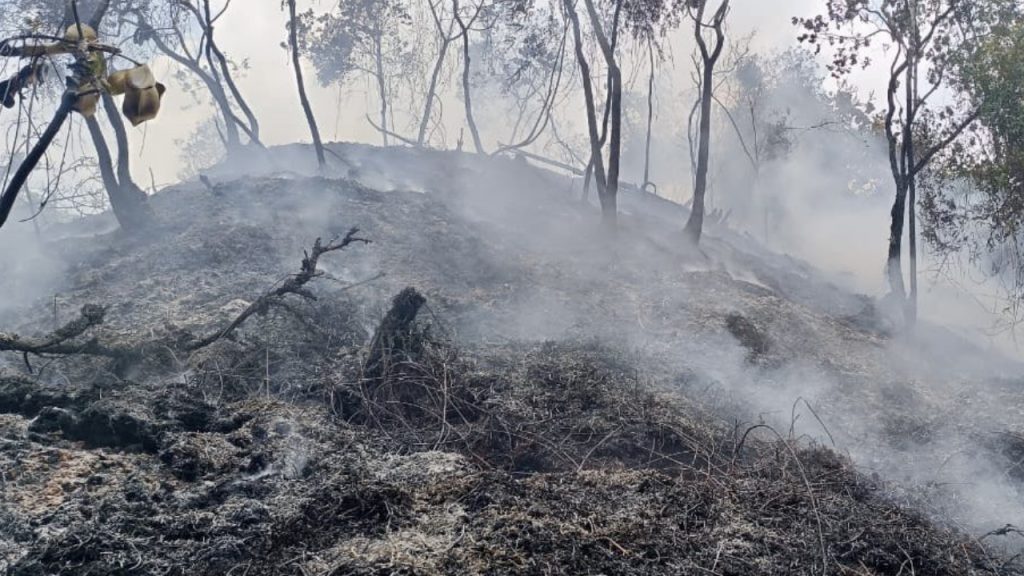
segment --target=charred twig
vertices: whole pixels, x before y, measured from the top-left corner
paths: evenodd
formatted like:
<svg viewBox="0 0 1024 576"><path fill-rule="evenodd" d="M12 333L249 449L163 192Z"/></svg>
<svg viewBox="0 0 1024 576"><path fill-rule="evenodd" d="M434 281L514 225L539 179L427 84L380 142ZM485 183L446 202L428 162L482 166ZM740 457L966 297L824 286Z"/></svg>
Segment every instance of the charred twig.
<svg viewBox="0 0 1024 576"><path fill-rule="evenodd" d="M68 355L81 354L123 359L130 351L106 345L95 338L80 343L74 340L105 321L106 308L95 305L87 305L82 308L79 317L40 339L22 338L15 334L0 333L0 351L19 352L26 355Z"/></svg>
<svg viewBox="0 0 1024 576"><path fill-rule="evenodd" d="M305 253L299 273L288 278L281 285L266 292L251 304L226 327L203 338L187 343L184 348L189 351L194 351L208 346L229 335L252 316L257 314L263 315L273 306L277 305L289 294L297 295L309 300L316 300L316 296L305 287L312 280L323 275L323 272L317 269L318 261L323 254L343 249L356 242L369 244L370 240L358 237L359 228L353 228L339 241L332 241L324 246L320 238L316 239L311 251Z"/></svg>

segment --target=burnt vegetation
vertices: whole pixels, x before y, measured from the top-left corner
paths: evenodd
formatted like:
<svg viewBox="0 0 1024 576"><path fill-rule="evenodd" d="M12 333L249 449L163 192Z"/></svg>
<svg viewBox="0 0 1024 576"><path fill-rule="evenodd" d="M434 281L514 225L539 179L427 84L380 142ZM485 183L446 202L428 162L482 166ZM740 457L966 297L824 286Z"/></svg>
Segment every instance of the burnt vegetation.
<svg viewBox="0 0 1024 576"><path fill-rule="evenodd" d="M225 47L229 17L253 8L228 0L11 0L1 14L0 124L9 131L0 213L0 289L11 298L0 302L0 569L13 576L73 575L610 574L1024 574L1013 507L997 520L978 494L1008 499L1024 487L1019 377L996 377L994 365L1020 368L919 320L919 235L946 271L961 260L1001 285L1001 300L1013 320L1023 293L1018 182L1022 7L993 0L822 0L821 15L793 18L800 50L758 55L729 25L738 0L569 0L343 0L323 7L283 0L279 42L291 70L272 79L296 96L294 115L313 145L270 146L243 76L264 73ZM791 178L785 162L833 140L872 143L822 165L855 191L874 184L877 158L892 177L883 299L854 295L807 265L761 246L800 219L763 199L772 178ZM143 125L186 111L161 106L172 89L190 97L211 116L183 142L180 182L146 191L137 181ZM329 142L317 108L325 87L338 88L338 119L359 79L368 105L361 118L384 147ZM880 108L846 80L869 66L883 70L886 84ZM919 483L915 471L947 466L957 475L991 475L975 492L958 481ZM688 98L671 113L683 153L665 144L658 92ZM673 41L692 48L688 89L670 83ZM657 168L667 154L682 173Z"/></svg>

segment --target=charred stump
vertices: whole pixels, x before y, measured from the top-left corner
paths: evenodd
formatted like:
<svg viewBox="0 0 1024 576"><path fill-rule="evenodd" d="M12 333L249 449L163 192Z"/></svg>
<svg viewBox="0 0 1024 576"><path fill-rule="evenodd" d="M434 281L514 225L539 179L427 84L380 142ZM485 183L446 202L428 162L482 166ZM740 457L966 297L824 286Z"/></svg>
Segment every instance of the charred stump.
<svg viewBox="0 0 1024 576"><path fill-rule="evenodd" d="M377 328L372 339L369 354L364 365L363 375L369 380L378 381L387 374L392 358L403 353L412 352L413 341L411 325L415 320L421 307L425 304L426 300L414 287L407 287L393 298L391 307Z"/></svg>

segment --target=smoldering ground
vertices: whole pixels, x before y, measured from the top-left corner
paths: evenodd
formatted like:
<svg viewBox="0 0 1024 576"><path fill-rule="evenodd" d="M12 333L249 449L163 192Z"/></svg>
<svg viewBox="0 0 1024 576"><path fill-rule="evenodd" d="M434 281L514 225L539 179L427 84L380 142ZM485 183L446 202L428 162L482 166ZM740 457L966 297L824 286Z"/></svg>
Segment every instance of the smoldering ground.
<svg viewBox="0 0 1024 576"><path fill-rule="evenodd" d="M1021 525L1018 464L1021 457L1017 366L939 326L946 305L925 295L925 321L915 335L901 335L877 305L889 197L882 165L871 198L849 194L849 177L835 168L834 159L875 151L871 143L838 139L826 132L798 140L796 153L767 172L755 195L732 194L750 185L735 168L738 150L720 152L714 198L721 208L751 207L710 230L701 252L682 248L683 209L663 200L623 192L623 230L607 239L592 209L579 206L579 181L527 168L522 162L429 151L337 146L330 173L315 177L313 155L300 146L207 171L211 187L190 181L153 197L164 228L136 239L77 222L41 240L24 224L0 232L5 250L1 283L12 297L0 305L5 330L45 334L88 302L112 306L103 337L124 338L218 327L262 290L293 270L314 236L334 237L357 225L375 244L324 262L323 307L306 310L311 316L349 324L329 353L343 356L365 345L393 293L410 284L426 293L435 329L466 349L556 345L524 356L508 353L491 360L499 372L525 371L530 388L507 403L532 408L530 394L557 403L543 388L590 382L589 365L564 375L549 355L562 359L627 358L615 381L649 385L699 407L721 428L769 442L779 436L848 453L870 482L836 483L853 494L868 484L889 500L980 536L1009 523ZM459 484L477 473L459 456L375 452L381 440L330 427L324 401L305 414L258 399L318 400L333 373L303 356L319 350L316 338L278 315L245 332L237 364L212 370L209 362L174 364L171 373L140 372L123 381L90 363L53 362L41 374L48 385L86 388L80 400L52 393L37 401L88 414L62 428L59 412L32 412L6 429L19 449L38 456L57 442L63 458L91 463L92 453L59 442L80 442L144 477L137 483L109 473L114 488L164 522L149 529L185 529L168 518L199 518L222 549L202 549L204 562L237 558L237 542L257 537L274 510L291 519L321 510L334 500L351 504L367 527L356 534L320 534L306 524L294 526L314 546L335 537L384 559L399 536L378 534L393 505L408 528L416 501L437 502L446 484ZM188 429L189 409L160 410L161 395L180 390L212 401L225 396L246 406L231 405L227 422L196 408L203 426ZM439 547L464 551L468 520L455 508L429 517ZM18 555L30 550L35 567L59 565L61 540L41 541L18 530ZM616 461L595 441L567 457L609 459L618 467L644 455L638 443ZM557 467L527 451L508 455L521 472ZM57 530L95 517L71 496L70 513L54 522ZM272 110L284 107L284 91L265 89L265 77L249 77ZM117 554L130 558L129 515L118 516ZM729 524L728 556L757 538ZM361 463L355 451L329 457L340 446L352 446L355 435L373 457ZM263 479L279 476L302 497L291 501ZM661 181L688 179L663 167L687 156L664 152ZM359 486L357 496L312 493L322 487ZM557 342L598 342L601 349L560 351ZM804 511L815 504L813 487L809 503L787 492L779 497ZM117 422L117 434L99 434L82 423ZM164 481L181 491L181 500L144 485ZM582 392L571 401L616 411ZM347 286L373 278L348 305ZM6 371L25 372L22 359L6 356ZM427 487L410 497L403 489L417 477ZM592 491L612 495L622 485L595 483ZM800 483L791 461L778 480ZM799 532L805 545L824 532L819 519L816 531ZM593 435L615 439L620 420ZM758 236L768 205L779 214ZM350 530L342 509L331 528ZM1013 545L1014 532L985 539ZM630 545L615 531L608 549ZM195 483L200 477L219 486L208 491ZM323 543L331 559L347 553ZM307 472L323 483L302 485ZM657 489L655 499L680 500ZM826 458L824 469L844 469ZM173 550L185 558L191 544Z"/></svg>
<svg viewBox="0 0 1024 576"><path fill-rule="evenodd" d="M52 284L37 280L32 295L5 313L5 324L26 335L51 330L55 291L59 317L66 319L85 303L109 304L108 321L97 333L104 340L125 341L183 330L206 333L294 269L311 236L334 237L357 225L374 243L326 259L317 302L304 307L315 330L277 313L256 321L222 349L170 363L173 369L148 367L120 380L92 361L30 359L44 387L31 405L54 405L5 432L31 462L36 450L80 450L70 461L89 462L95 452L137 471L150 483L171 482L182 496L149 501L163 523L197 513L211 515L209 542L225 542L229 531L266 525L254 516L251 524L222 524L227 508L192 508L209 499L241 504L234 492L245 489L247 506L285 515L326 479L310 480L355 465L356 455L337 462L326 457L333 442L366 444L365 462L377 462L375 434L342 423L337 430L261 402L295 401L320 415L327 390L346 378L345 357L364 345L392 295L411 284L426 294L431 331L483 360L472 376L452 380L479 398L502 404L481 410L555 410L531 422L588 422L579 453L476 445L473 453L530 474L571 465L601 470L607 461L646 462L667 448L655 437L653 450L631 442L630 431L662 413L631 396L611 402L603 391L654 388L698 414L680 422L694 442L710 433L711 447L762 422L744 441L769 447L777 436L847 452L872 484L875 497L932 512L936 523L950 522L977 536L1015 520L1014 444L992 438L1012 439L1016 402L1009 384L996 382L997 364L954 336L928 330L915 338L894 336L870 300L828 282L810 266L770 252L726 227L713 227L702 251L682 250L677 242L684 209L660 199L624 193L622 232L610 240L570 179L529 167L521 161L444 152L338 145L331 174L315 176L307 148L274 149L246 164L209 171L209 185L188 182L152 197L161 224L139 239L115 233L86 238L67 227L64 239L40 245L40 251L62 265ZM38 567L64 557L18 529L15 548ZM433 528L402 526L432 534L462 555L456 531L464 517L430 516ZM78 527L82 493L68 488L55 526ZM430 425L430 446L463 446L464 437ZM436 469L441 478L467 479L462 460ZM104 471L106 497L121 493L122 477ZM595 410L577 421L557 409L560 393L574 410ZM167 548L156 568L191 549L182 542ZM283 481L299 499L260 500L260 493L285 495ZM230 422L241 414L261 414L240 429ZM519 373L513 386L502 387L489 379ZM1001 471L983 484L970 475L980 470ZM926 564L934 532L914 557ZM204 496L200 478L208 478L221 492ZM5 375L26 371L16 356L5 368ZM6 397L20 398L26 383L18 378ZM823 510L822 537L838 524ZM801 482L793 470L767 483ZM493 527L477 524L467 528L483 538ZM208 555L209 567L238 555ZM388 432L393 442L410 434L401 427ZM11 494L33 487L26 474ZM590 363L612 362L608 377ZM479 427L452 428L473 439ZM895 531L878 542L906 542ZM971 404L951 393L971 389ZM388 505L407 511L403 495ZM122 543L118 527L106 540ZM463 374L449 358L448 374ZM855 505L835 500L836 512ZM740 508L760 501L750 494ZM333 558L354 558L336 549Z"/></svg>

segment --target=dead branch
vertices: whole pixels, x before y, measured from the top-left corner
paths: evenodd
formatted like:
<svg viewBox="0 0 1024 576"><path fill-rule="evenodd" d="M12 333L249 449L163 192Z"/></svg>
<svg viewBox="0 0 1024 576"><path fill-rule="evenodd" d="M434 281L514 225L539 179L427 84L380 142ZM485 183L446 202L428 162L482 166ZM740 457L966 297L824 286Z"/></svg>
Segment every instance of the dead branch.
<svg viewBox="0 0 1024 576"><path fill-rule="evenodd" d="M74 341L105 321L106 308L95 305L85 305L80 312L79 317L41 338L37 339L20 337L16 334L0 333L0 352L19 352L28 355L65 355L82 354L121 359L129 355L130 351L106 345L94 338L81 342Z"/></svg>
<svg viewBox="0 0 1024 576"><path fill-rule="evenodd" d="M263 315L272 307L280 304L287 295L293 294L309 300L317 300L316 296L305 287L313 279L322 276L323 272L317 269L318 261L323 254L341 250L356 242L370 244L370 240L358 237L359 228L353 228L339 241L332 241L324 246L320 238L316 239L311 251L305 253L299 273L290 277L279 286L266 292L251 304L225 328L200 339L188 343L183 347L189 351L195 351L208 346L232 333L253 315Z"/></svg>

